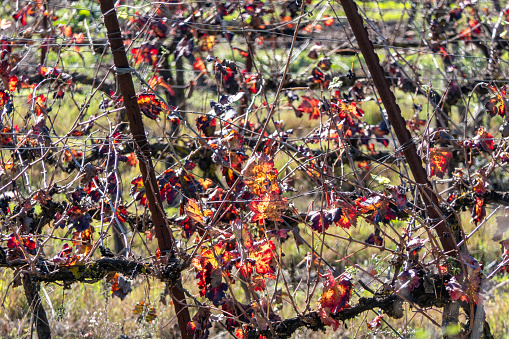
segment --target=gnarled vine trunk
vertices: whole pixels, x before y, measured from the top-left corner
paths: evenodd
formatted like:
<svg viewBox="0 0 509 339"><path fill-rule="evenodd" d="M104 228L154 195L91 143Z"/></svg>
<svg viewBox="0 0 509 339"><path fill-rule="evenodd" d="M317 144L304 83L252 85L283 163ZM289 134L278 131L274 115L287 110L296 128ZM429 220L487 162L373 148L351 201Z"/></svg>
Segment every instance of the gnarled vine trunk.
<svg viewBox="0 0 509 339"><path fill-rule="evenodd" d="M39 339L46 339L51 338L51 331L46 313L43 307L39 293L40 289L40 283L35 281L34 280L31 275L25 275L22 279L25 293L28 303L32 312L32 321L35 325L37 333Z"/></svg>

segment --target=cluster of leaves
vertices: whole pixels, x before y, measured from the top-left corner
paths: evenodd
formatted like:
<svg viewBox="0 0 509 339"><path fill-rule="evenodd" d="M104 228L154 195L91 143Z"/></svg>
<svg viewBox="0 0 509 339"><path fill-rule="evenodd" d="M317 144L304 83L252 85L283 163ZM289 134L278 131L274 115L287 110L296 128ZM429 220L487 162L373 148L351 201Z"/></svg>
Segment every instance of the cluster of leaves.
<svg viewBox="0 0 509 339"><path fill-rule="evenodd" d="M466 252L453 261L437 249L433 225L427 225L418 187L401 168L401 153L408 145L397 148L386 116L377 100L371 97L369 83L358 78L351 68L346 75L344 86L334 72L338 68L327 48L318 44L310 48L306 87L285 90L280 101L270 103L266 94L269 78L260 71L252 71L256 50L278 45L274 36L298 36L298 42L320 31L333 32L336 24L331 12L297 26L302 13L313 8L311 1L203 3L198 10L192 3L156 3L151 11L133 13L122 26L131 61L143 81L135 97L145 122L150 126L149 139L163 145L152 149L158 158L155 188L141 174L131 179L129 197L124 193L125 165L133 166L148 162L144 154L133 151L133 138L125 128L124 99L114 86L109 86L88 114L94 94L79 106L74 99L81 92L80 76L55 66L22 67L24 49L39 25L48 25L39 48L45 55L52 52L51 45L82 55L93 43L89 30L61 23L51 25L59 16L38 1L20 7L9 26L22 33L23 41L4 37L0 38L1 118L0 130L1 176L5 183L0 200L3 221L1 241L7 246L7 265L26 260L31 263L47 249L45 239L56 240L59 251L49 254L50 261L64 270L85 264L95 256L115 256L103 245L110 231L124 236L126 253L131 259L151 262L159 273L169 261L167 252L144 256L127 249L141 230L149 242L158 231L149 214L148 194L154 190L165 204L156 207L179 214L167 218L176 246L173 253L193 272L195 286L188 288L200 307L186 327L190 334L207 334L214 322L222 322L229 331L243 338L250 330L272 331L272 325L280 321L283 307L302 310L293 297L306 290L306 311L311 310L313 297L322 323L336 330L341 326L335 315L349 308L358 275L345 272L342 266L333 271L324 269L330 256L351 263L350 273L361 268L351 253L343 257L330 243L332 238L361 246L359 252L372 248L390 253L397 268L390 289L405 294L425 285L434 270L450 277L446 286L450 299L472 304L479 304L484 265ZM448 129L429 130L429 123L418 116L424 107L414 104L414 115L406 124L420 143L419 152L435 185L445 178L451 177L450 195L437 207L449 224L465 229L460 220L450 221L467 206L471 208L471 223L477 227L486 221L490 184L495 172L509 162L506 139L509 135L507 124L501 129L501 138L495 138L486 127L465 128L461 141ZM452 30L468 45L484 35L483 16L472 3L461 3L430 22L429 49L441 56L447 74L465 76L462 67L447 49L446 39ZM217 89L217 99L210 101L210 111L186 118L178 105L188 105L197 84ZM508 120L505 87L487 86L484 107L490 118ZM298 275L308 288L287 281L295 270L282 252L292 242L310 249L304 259L308 272ZM80 115L62 136L55 127L63 100L73 101ZM111 273L107 278L113 295L124 300L132 289L129 277ZM149 323L158 318L154 305L141 301L134 306L133 314ZM397 63L389 64L389 73L403 85L410 83ZM509 248L500 231L503 260L497 270L506 271ZM379 106L376 120L365 117L366 101ZM222 43L227 43L235 61L216 56ZM397 187L381 174L380 166L399 175ZM287 127L286 108L306 130ZM457 81L451 81L447 101L462 91ZM381 314L368 324L368 330L380 328ZM189 70L193 76L187 85L178 79ZM383 166L369 164L365 159L382 159ZM15 101L15 92L21 93L25 106ZM458 154L465 154L465 166L458 165ZM183 62L176 71L177 85L169 72ZM377 280L378 271L362 268ZM359 229L371 235L358 240ZM246 285L243 303L238 291ZM384 162L394 156L394 166ZM321 282L322 293L313 294ZM116 112L118 124L109 119ZM245 48L233 46L248 41ZM169 119L172 131L165 129ZM275 120L276 113L286 120ZM421 226L427 232L415 232ZM84 142L72 147L75 140Z"/></svg>

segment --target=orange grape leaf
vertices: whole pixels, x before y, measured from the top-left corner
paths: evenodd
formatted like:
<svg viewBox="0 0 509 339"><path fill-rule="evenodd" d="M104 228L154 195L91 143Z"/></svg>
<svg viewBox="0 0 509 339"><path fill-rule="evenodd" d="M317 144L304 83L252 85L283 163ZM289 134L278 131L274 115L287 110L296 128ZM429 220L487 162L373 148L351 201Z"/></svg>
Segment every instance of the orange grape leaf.
<svg viewBox="0 0 509 339"><path fill-rule="evenodd" d="M203 40L202 40L200 49L201 51L205 51L207 52L212 50L217 41L215 35L206 35Z"/></svg>
<svg viewBox="0 0 509 339"><path fill-rule="evenodd" d="M175 93L171 85L166 82L162 76L153 75L153 76L149 78L148 82L149 86L153 88L154 89L158 86L160 86L166 89L170 95L175 96Z"/></svg>
<svg viewBox="0 0 509 339"><path fill-rule="evenodd" d="M269 193L264 195L259 199L252 201L249 206L254 213L251 222L258 222L261 226L265 219L276 221L281 221L282 212L286 207L288 203L286 198L274 192Z"/></svg>
<svg viewBox="0 0 509 339"><path fill-rule="evenodd" d="M200 178L197 178L197 180L200 186L202 187L203 191L205 191L212 187L214 185L213 181L209 178L204 179Z"/></svg>
<svg viewBox="0 0 509 339"><path fill-rule="evenodd" d="M193 69L196 71L202 72L206 70L206 68L204 62L200 59L202 58L197 57L195 62L193 64Z"/></svg>
<svg viewBox="0 0 509 339"><path fill-rule="evenodd" d="M47 97L42 94L35 98L35 112L37 116L40 116L44 114L46 110L46 105ZM31 105L32 98L30 94L29 97L29 104Z"/></svg>
<svg viewBox="0 0 509 339"><path fill-rule="evenodd" d="M324 16L325 20L324 22L325 26L332 26L334 22L334 18L330 17L327 15Z"/></svg>
<svg viewBox="0 0 509 339"><path fill-rule="evenodd" d="M478 195L482 195L486 193L487 178L483 171L478 171L474 174L475 178L473 189Z"/></svg>
<svg viewBox="0 0 509 339"><path fill-rule="evenodd" d="M213 214L212 210L208 209L204 209L203 212L196 200L192 199L189 199L188 203L185 208L186 215L188 216L196 222L199 223L204 224L204 217L208 217L209 218L213 216Z"/></svg>
<svg viewBox="0 0 509 339"><path fill-rule="evenodd" d="M349 302L353 285L351 282L351 276L347 274L339 277L338 279L334 278L332 271L329 270L327 274L321 277L327 278L323 285L323 293L318 301L317 306L322 322L327 325L332 326L335 331L339 326L339 322L330 316L342 310L349 307Z"/></svg>
<svg viewBox="0 0 509 339"><path fill-rule="evenodd" d="M115 274L111 281L112 283L111 289L113 293L119 289L118 285L118 281L119 275L120 274L116 273Z"/></svg>
<svg viewBox="0 0 509 339"><path fill-rule="evenodd" d="M301 30L303 30L308 33L311 33L313 30L314 26L311 24L310 24L306 26Z"/></svg>
<svg viewBox="0 0 509 339"><path fill-rule="evenodd" d="M241 173L245 178L245 184L251 189L254 194L260 196L272 192L278 193L279 189L277 181L278 171L274 166L273 160L266 154L257 153L256 155L251 157L244 168Z"/></svg>
<svg viewBox="0 0 509 339"><path fill-rule="evenodd" d="M200 256L192 259L192 265L194 269L198 271L202 271L206 270L207 265L210 264L213 268L217 268L219 265L216 258L220 259L225 253L226 247L220 244L216 244L212 249L206 249L202 250Z"/></svg>
<svg viewBox="0 0 509 339"><path fill-rule="evenodd" d="M61 24L56 27L59 29L63 36L67 37L71 37L72 35L72 29L71 27L66 25Z"/></svg>
<svg viewBox="0 0 509 339"><path fill-rule="evenodd" d="M65 150L64 155L64 161L67 162L71 162L75 159L80 158L83 156L83 153L72 149L69 151L70 150Z"/></svg>
<svg viewBox="0 0 509 339"><path fill-rule="evenodd" d="M133 152L129 154L127 158L127 163L128 165L133 167L137 166L138 162L137 158L134 152Z"/></svg>
<svg viewBox="0 0 509 339"><path fill-rule="evenodd" d="M83 33L74 33L72 38L71 41L74 42L78 44L80 44L84 42L85 37Z"/></svg>
<svg viewBox="0 0 509 339"><path fill-rule="evenodd" d="M452 159L452 153L446 148L431 148L429 154L429 160L428 167L430 176L436 176L441 179L443 178L448 166L450 159Z"/></svg>
<svg viewBox="0 0 509 339"><path fill-rule="evenodd" d="M336 313L344 309L349 307L348 302L349 302L351 293L353 286L351 282L351 277L347 274L342 276L338 278L334 278L332 271L329 270L327 274L325 274L326 281L324 283L324 291L318 302L318 308L330 308L332 313Z"/></svg>
<svg viewBox="0 0 509 339"><path fill-rule="evenodd" d="M475 204L472 209L472 217L471 222L475 224L476 226L481 222L483 221L485 216L486 216L486 211L484 205L484 198L476 197Z"/></svg>
<svg viewBox="0 0 509 339"><path fill-rule="evenodd" d="M284 22L290 22L292 21L292 17L288 15L281 17L281 21ZM288 28L293 28L294 26L293 24L289 23L287 25Z"/></svg>
<svg viewBox="0 0 509 339"><path fill-rule="evenodd" d="M157 64L159 51L158 50L155 46L148 43L145 43L140 46L140 48L132 48L131 53L134 57L136 61L136 65L141 64L139 63L145 62L149 64L149 65L153 65Z"/></svg>
<svg viewBox="0 0 509 339"><path fill-rule="evenodd" d="M338 221L335 221L337 226L341 227L342 228L348 229L352 226L356 226L357 221L358 213L355 208L351 207L349 204L345 203L344 204L340 204L341 206L341 214Z"/></svg>
<svg viewBox="0 0 509 339"><path fill-rule="evenodd" d="M64 161L66 162L70 162L74 160L74 159L81 158L83 155L84 154L73 149L69 151L67 150L65 150L64 155Z"/></svg>
<svg viewBox="0 0 509 339"><path fill-rule="evenodd" d="M258 274L271 274L275 273L275 269L273 265L274 252L276 248L272 241L265 240L263 243L258 245L256 250L250 253L249 257L255 260L255 269Z"/></svg>
<svg viewBox="0 0 509 339"><path fill-rule="evenodd" d="M8 83L9 91L12 92L16 90L19 81L18 77L15 75L13 75L9 77Z"/></svg>
<svg viewBox="0 0 509 339"><path fill-rule="evenodd" d="M137 96L137 99L140 110L144 115L153 120L159 120L159 114L163 111L168 109L166 104L157 99L155 95L151 94L142 93Z"/></svg>
<svg viewBox="0 0 509 339"><path fill-rule="evenodd" d="M150 323L158 317L157 313L154 307L151 307L148 311L145 317L145 320L149 323Z"/></svg>

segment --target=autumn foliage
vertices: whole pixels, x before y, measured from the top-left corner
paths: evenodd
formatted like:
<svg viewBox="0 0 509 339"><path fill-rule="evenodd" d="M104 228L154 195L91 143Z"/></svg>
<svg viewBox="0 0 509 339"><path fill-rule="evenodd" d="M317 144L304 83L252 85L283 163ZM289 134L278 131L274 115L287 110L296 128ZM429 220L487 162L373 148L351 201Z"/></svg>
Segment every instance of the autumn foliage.
<svg viewBox="0 0 509 339"><path fill-rule="evenodd" d="M19 1L4 8L0 29L0 267L14 273L8 289L24 284L31 312L39 312L40 286L48 282L67 290L74 283L104 283L108 296L123 304L136 327L179 323L180 336L191 339L227 335L239 338L286 338L304 328L352 337L351 320L363 336L407 336L417 314L442 334L437 314L447 316L451 306L460 308L458 335L474 337L473 323L481 323L489 335L489 321L482 311L496 279L504 279L509 267L508 213L499 207L509 203L506 172L509 161L509 118L506 82L509 70L503 60L508 45L505 36L509 11L475 2L417 4L396 24L389 20L380 31L361 10L376 49L384 48L388 58L380 58L385 78L402 109L396 119L375 85L340 2L300 1L116 1L114 14L121 24L118 36L107 33L100 1L79 0L74 4L50 1ZM150 287L140 298L141 285L162 289L160 299L150 299ZM124 53L131 67L115 67L114 53ZM111 39L122 39L124 49L110 51ZM125 96L127 73L133 84L132 98ZM133 121L146 132L134 134ZM391 37L372 37L391 31ZM173 313L160 311L169 304ZM185 297L175 299L176 289ZM429 75L429 63L437 73Z"/></svg>

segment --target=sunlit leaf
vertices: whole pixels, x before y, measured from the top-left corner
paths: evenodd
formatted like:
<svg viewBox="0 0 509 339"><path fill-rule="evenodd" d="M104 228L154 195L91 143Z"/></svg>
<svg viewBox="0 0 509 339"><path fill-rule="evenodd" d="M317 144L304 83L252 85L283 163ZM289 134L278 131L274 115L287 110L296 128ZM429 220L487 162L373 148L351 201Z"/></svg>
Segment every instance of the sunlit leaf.
<svg viewBox="0 0 509 339"><path fill-rule="evenodd" d="M250 222L257 222L262 225L265 220L270 220L277 221L282 220L281 218L283 210L285 209L288 203L286 198L275 192L270 193L266 194L250 203L249 207L254 214Z"/></svg>
<svg viewBox="0 0 509 339"><path fill-rule="evenodd" d="M330 316L342 310L350 307L349 304L350 297L353 286L350 276L346 274L342 275L338 279L334 278L333 274L329 269L328 273L323 276L327 279L323 284L323 292L317 304L318 309L321 320L328 326L333 326L334 331L340 326L339 322Z"/></svg>
<svg viewBox="0 0 509 339"><path fill-rule="evenodd" d="M449 162L452 158L452 153L446 148L430 148L429 153L429 159L428 168L430 176L436 176L442 179L446 173Z"/></svg>
<svg viewBox="0 0 509 339"><path fill-rule="evenodd" d="M312 98L306 96L302 96L301 98L302 100L301 104L298 106L297 110L304 113L308 113L310 117L310 119L316 119L320 118L321 115L319 105L320 105L320 101L318 99Z"/></svg>

